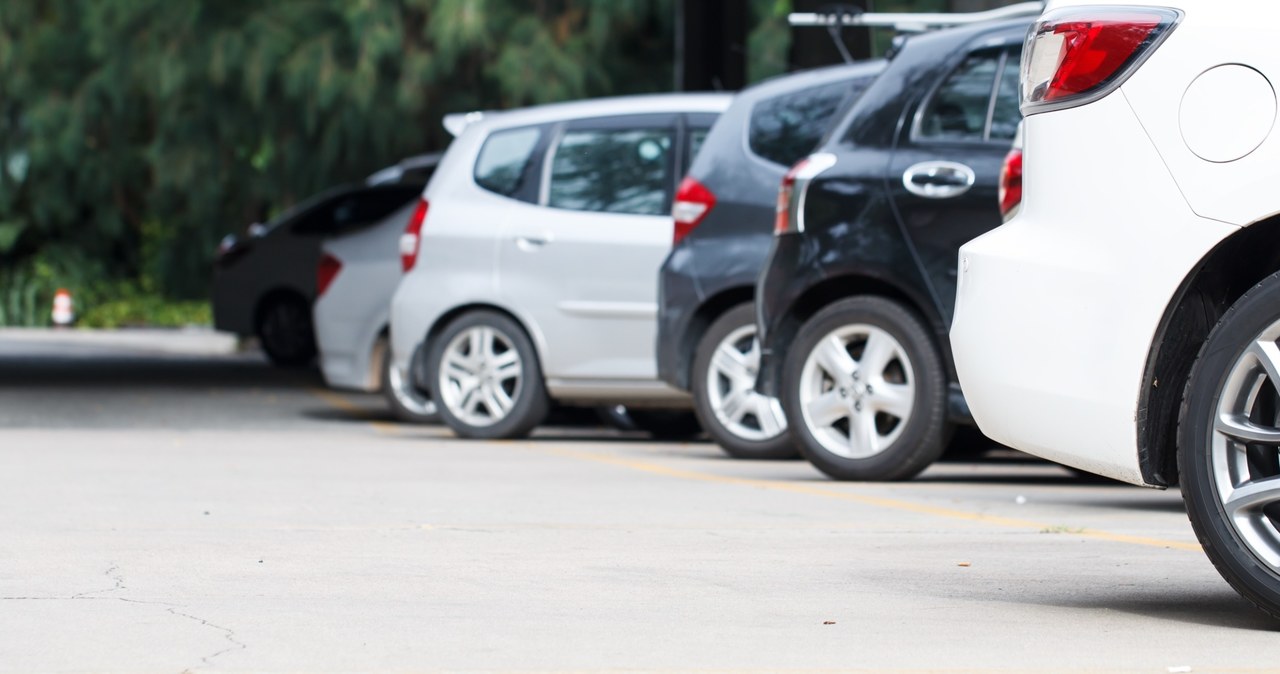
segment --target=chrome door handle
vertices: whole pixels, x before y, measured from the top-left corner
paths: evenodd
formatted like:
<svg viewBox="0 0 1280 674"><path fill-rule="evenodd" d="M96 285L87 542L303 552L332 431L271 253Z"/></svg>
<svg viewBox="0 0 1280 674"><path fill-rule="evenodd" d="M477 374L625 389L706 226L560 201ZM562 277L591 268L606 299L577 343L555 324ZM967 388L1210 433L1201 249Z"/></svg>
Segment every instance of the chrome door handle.
<svg viewBox="0 0 1280 674"><path fill-rule="evenodd" d="M551 242L551 237L547 236L515 236L514 240L517 247L524 252L535 252Z"/></svg>
<svg viewBox="0 0 1280 674"><path fill-rule="evenodd" d="M951 198L962 195L972 187L976 180L975 172L966 165L954 162L940 161L917 163L903 173L903 185L909 192L926 198L937 199Z"/></svg>

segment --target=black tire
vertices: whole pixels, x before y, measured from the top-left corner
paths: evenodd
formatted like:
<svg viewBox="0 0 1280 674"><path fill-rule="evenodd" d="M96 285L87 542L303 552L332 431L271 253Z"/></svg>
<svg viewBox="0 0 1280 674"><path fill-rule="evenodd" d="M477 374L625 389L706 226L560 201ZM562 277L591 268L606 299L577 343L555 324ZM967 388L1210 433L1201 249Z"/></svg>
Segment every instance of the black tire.
<svg viewBox="0 0 1280 674"><path fill-rule="evenodd" d="M729 456L740 459L771 460L799 459L799 452L785 425L785 416L780 421L781 430L769 438L764 424L772 421L759 419L758 414L765 411L747 412L736 424L717 413L713 392L719 399L737 383L724 376L716 376L715 381L711 381L711 371L715 354L725 340L737 333L741 334L740 339L754 340L754 306L750 303L743 303L722 314L708 329L697 346L692 371L691 389L698 421L711 437ZM761 405L773 400L760 397L751 402ZM754 388L755 378L751 375L750 386ZM753 437L757 433L764 437ZM754 376L754 369L748 372Z"/></svg>
<svg viewBox="0 0 1280 674"><path fill-rule="evenodd" d="M637 428L660 440L675 441L691 440L700 436L703 430L694 412L681 410L649 409L627 408L627 414Z"/></svg>
<svg viewBox="0 0 1280 674"><path fill-rule="evenodd" d="M281 295L267 301L257 312L256 333L263 350L273 364L282 367L299 367L311 364L317 353L310 307L302 297L294 295Z"/></svg>
<svg viewBox="0 0 1280 674"><path fill-rule="evenodd" d="M887 298L863 296L837 301L814 315L801 327L783 362L781 399L793 437L797 439L802 455L828 476L840 480L881 481L904 480L915 476L939 458L951 433L946 418L947 383L941 356L924 324L910 310ZM826 387L821 375L804 376L804 368L821 341L842 331L854 332L853 341L841 345L849 362L853 362L853 351L866 347L857 343L857 331L874 329L898 342L880 373L870 373L883 384L881 391L872 391L872 380L861 380L861 365L851 366L848 383L838 386L833 382L821 395L830 394L837 405L848 405L847 417L838 417L838 407L830 424L811 427L803 407L801 386ZM865 456L842 456L823 442L838 443L841 431L851 435L856 416L870 413L871 419L863 422L879 442L882 427L887 430L886 445ZM893 385L913 385L913 396L903 392L900 401L910 400L910 409L899 416L877 411L879 399Z"/></svg>
<svg viewBox="0 0 1280 674"><path fill-rule="evenodd" d="M1245 354L1256 341L1275 341L1280 325L1280 273L1263 280L1233 305L1210 333L1191 371L1179 412L1178 453L1180 480L1188 514L1199 541L1218 571L1241 595L1271 617L1280 620L1280 575L1263 557L1280 558L1280 499L1267 500L1238 512L1250 524L1246 526L1228 515L1222 496L1224 487L1234 492L1244 483L1280 477L1280 441L1251 441L1243 444L1218 429L1218 418L1243 414L1259 433L1268 432L1280 437L1280 383L1272 373L1264 375L1271 383L1248 372L1265 372L1260 360ZM1259 386L1253 395L1240 395L1241 381ZM1217 470L1228 465L1232 470Z"/></svg>
<svg viewBox="0 0 1280 674"><path fill-rule="evenodd" d="M537 355L532 343L522 327L508 316L496 312L484 310L467 313L453 320L431 344L428 359L433 392L441 419L460 437L483 439L507 439L525 437L547 417L550 405ZM516 353L519 384L503 390L510 404L505 413L492 422L480 423L473 417L467 417L460 387L450 383L442 365L446 351L458 337L473 329L489 329L506 344L504 348ZM505 355L506 349L492 357ZM474 410L476 406L474 402L469 409Z"/></svg>
<svg viewBox="0 0 1280 674"><path fill-rule="evenodd" d="M380 359L380 391L386 399L389 407L397 419L410 423L421 424L439 424L441 419L435 404L429 393L419 389L410 381L395 374L391 356L388 337L382 336L375 347L375 358Z"/></svg>

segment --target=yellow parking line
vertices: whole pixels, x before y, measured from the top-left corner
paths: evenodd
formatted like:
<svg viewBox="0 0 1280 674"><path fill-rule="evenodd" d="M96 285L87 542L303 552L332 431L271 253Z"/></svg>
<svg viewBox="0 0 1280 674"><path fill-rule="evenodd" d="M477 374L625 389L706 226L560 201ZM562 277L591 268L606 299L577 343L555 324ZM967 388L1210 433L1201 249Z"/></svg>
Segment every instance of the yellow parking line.
<svg viewBox="0 0 1280 674"><path fill-rule="evenodd" d="M1087 538L1154 547L1201 552L1202 547L1194 543L1122 534L1092 529L1069 529L1029 520L990 515L921 504L902 500L789 482L725 476L669 467L654 463L561 448L543 447L533 443L523 443L528 447L554 455L612 465L642 472L680 479L747 487L848 501L876 507L910 512L951 519L1040 532L1050 531Z"/></svg>
<svg viewBox="0 0 1280 674"><path fill-rule="evenodd" d="M345 412L361 415L367 414L368 410L353 403L337 393L323 388L312 387L307 390L313 395L334 407ZM379 434L388 435L398 434L399 430L397 424L374 420L366 422Z"/></svg>

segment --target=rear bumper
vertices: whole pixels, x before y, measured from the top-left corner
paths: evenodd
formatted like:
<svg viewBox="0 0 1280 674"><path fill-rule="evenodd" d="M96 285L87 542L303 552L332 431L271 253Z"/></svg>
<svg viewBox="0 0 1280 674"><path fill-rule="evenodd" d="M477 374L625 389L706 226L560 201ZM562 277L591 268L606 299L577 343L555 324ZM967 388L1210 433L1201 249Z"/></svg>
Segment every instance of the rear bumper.
<svg viewBox="0 0 1280 674"><path fill-rule="evenodd" d="M1023 206L1015 220L961 247L956 312L950 335L958 374L974 418L984 433L995 440L1048 459L1127 482L1142 484L1136 418L1147 359L1162 316L1184 278L1216 243L1238 228L1194 216L1123 99L1114 95L1086 107L1028 117ZM1063 195L1090 195L1086 198L1063 201ZM1118 160L1099 162L1100 155Z"/></svg>
<svg viewBox="0 0 1280 674"><path fill-rule="evenodd" d="M700 304L701 298L693 278L679 270L678 260L673 259L682 251L678 249L670 255L660 271L659 280L656 354L657 360L657 372L659 379L671 387L684 391L690 390L690 368L696 346L689 344L688 335L693 318Z"/></svg>
<svg viewBox="0 0 1280 674"><path fill-rule="evenodd" d="M780 386L781 362L795 332L785 326L785 320L795 304L810 285L810 280L801 277L801 272L806 266L806 261L802 259L803 236L794 233L776 236L756 285L756 324L761 347L761 360L756 389L766 395L777 397Z"/></svg>

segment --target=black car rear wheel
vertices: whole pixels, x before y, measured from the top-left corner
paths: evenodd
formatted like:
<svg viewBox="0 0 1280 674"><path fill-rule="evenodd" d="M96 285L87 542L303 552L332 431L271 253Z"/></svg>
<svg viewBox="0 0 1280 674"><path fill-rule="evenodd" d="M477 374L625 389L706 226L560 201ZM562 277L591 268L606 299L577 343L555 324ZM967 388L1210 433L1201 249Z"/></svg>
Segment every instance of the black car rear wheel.
<svg viewBox="0 0 1280 674"><path fill-rule="evenodd" d="M924 325L912 312L896 302L881 297L866 296L840 300L818 312L802 326L783 361L782 402L802 454L828 476L842 480L884 481L910 479L934 462L942 454L949 431L945 416L946 384L941 358Z"/></svg>
<svg viewBox="0 0 1280 674"><path fill-rule="evenodd" d="M702 426L729 456L744 459L790 459L798 457L798 451L787 429L786 418L778 399L758 393L755 389L760 359L760 349L756 334L753 304L743 303L725 312L710 326L698 345L692 371L692 393L698 418Z"/></svg>
<svg viewBox="0 0 1280 674"><path fill-rule="evenodd" d="M312 322L310 307L302 297L294 295L281 295L269 300L258 312L256 332L263 350L274 365L285 367L297 367L309 364L315 358L317 351Z"/></svg>
<svg viewBox="0 0 1280 674"><path fill-rule="evenodd" d="M1242 596L1273 617L1280 618L1280 274L1269 276L1233 305L1210 334L1190 374L1179 415L1179 465L1180 479L1189 517L1203 548L1221 574Z"/></svg>

